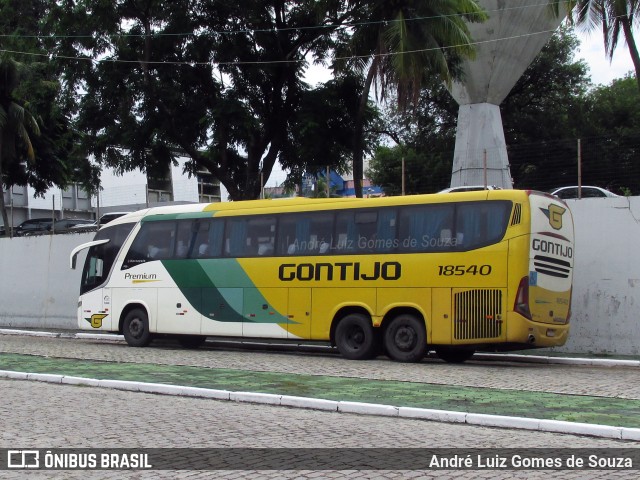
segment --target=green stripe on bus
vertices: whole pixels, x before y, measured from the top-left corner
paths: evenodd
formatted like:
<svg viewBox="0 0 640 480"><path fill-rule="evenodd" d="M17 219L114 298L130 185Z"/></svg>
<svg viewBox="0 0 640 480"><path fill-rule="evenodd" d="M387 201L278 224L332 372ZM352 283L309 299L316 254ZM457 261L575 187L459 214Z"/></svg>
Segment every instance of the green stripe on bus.
<svg viewBox="0 0 640 480"><path fill-rule="evenodd" d="M207 211L205 212L185 212L181 213L161 214L155 214L146 216L141 219L141 222L166 221L186 219L211 218L215 215L216 211Z"/></svg>
<svg viewBox="0 0 640 480"><path fill-rule="evenodd" d="M202 315L206 318L223 322L245 322L256 323L289 324L297 323L270 308L252 308L252 317L244 317L243 312L244 305L260 306L269 304L268 300L263 296L235 259L224 259L198 260L162 260L163 265L189 303ZM218 285L225 285L219 289Z"/></svg>

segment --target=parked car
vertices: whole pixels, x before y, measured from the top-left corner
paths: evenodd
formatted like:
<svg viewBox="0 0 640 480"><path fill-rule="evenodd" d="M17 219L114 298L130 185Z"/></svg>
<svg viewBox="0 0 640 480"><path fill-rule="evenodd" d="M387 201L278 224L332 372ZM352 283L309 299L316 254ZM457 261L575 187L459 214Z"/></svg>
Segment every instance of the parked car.
<svg viewBox="0 0 640 480"><path fill-rule="evenodd" d="M76 219L66 218L64 219L56 220L53 225L53 232L57 234L62 233L68 233L72 231L71 228L80 225L90 225L96 223L92 220L84 219Z"/></svg>
<svg viewBox="0 0 640 480"><path fill-rule="evenodd" d="M110 212L102 215L97 223L99 228L113 220L132 212Z"/></svg>
<svg viewBox="0 0 640 480"><path fill-rule="evenodd" d="M14 230L14 236L28 236L35 235L44 234L48 233L52 226L53 222L52 218L34 218L25 221L18 225Z"/></svg>
<svg viewBox="0 0 640 480"><path fill-rule="evenodd" d="M132 212L109 212L102 215L98 221L92 221L89 223L77 225L74 226L69 229L69 233L82 233L86 232L97 231L99 228L113 220L127 214Z"/></svg>
<svg viewBox="0 0 640 480"><path fill-rule="evenodd" d="M493 185L486 185L488 186L478 185L468 186L461 186L451 187L440 191L437 193L444 193L467 192L474 191L491 190L501 190L501 188Z"/></svg>
<svg viewBox="0 0 640 480"><path fill-rule="evenodd" d="M90 223L74 225L68 229L68 233L83 233L88 232L97 231L98 228L97 221L90 221Z"/></svg>
<svg viewBox="0 0 640 480"><path fill-rule="evenodd" d="M581 198L595 198L618 197L620 196L603 188L595 186L581 186ZM550 192L551 194L563 199L573 199L578 198L578 186L568 186L564 187L558 188Z"/></svg>

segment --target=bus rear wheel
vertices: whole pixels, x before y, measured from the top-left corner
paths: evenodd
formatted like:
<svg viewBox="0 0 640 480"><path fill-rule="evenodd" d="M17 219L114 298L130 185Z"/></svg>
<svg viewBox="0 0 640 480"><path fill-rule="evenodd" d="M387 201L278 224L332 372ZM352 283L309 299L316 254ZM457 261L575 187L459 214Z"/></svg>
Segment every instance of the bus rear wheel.
<svg viewBox="0 0 640 480"><path fill-rule="evenodd" d="M378 346L375 333L370 319L366 316L362 314L350 314L341 319L336 328L335 335L336 344L339 351L345 358L353 360L360 360L371 359L377 352Z"/></svg>
<svg viewBox="0 0 640 480"><path fill-rule="evenodd" d="M426 352L426 332L424 322L420 320L415 316L410 314L401 314L392 319L390 324L386 327L384 335L384 345L386 353L392 360L402 362L418 362L422 360Z"/></svg>
<svg viewBox="0 0 640 480"><path fill-rule="evenodd" d="M442 347L436 349L436 353L438 357L448 363L462 363L471 358L474 354L476 350L470 349L450 347Z"/></svg>
<svg viewBox="0 0 640 480"><path fill-rule="evenodd" d="M127 344L133 347L145 347L151 342L152 338L149 328L148 315L143 309L136 308L128 312L123 322L123 333Z"/></svg>

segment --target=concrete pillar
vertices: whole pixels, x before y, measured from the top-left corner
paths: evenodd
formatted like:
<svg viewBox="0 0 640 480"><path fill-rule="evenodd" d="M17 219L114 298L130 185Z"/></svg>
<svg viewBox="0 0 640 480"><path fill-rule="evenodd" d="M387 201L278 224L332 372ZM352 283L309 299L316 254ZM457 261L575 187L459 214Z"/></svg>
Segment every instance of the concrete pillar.
<svg viewBox="0 0 640 480"><path fill-rule="evenodd" d="M565 16L565 10L558 16L554 15L546 0L478 0L490 17L486 22L469 24L472 39L476 44L476 59L463 62L464 80L453 84L449 91L460 106L451 186L483 184L484 178L483 162L484 152L487 151L487 183L510 189L512 184L499 106L525 70L538 54Z"/></svg>
<svg viewBox="0 0 640 480"><path fill-rule="evenodd" d="M505 139L499 106L487 102L460 106L458 117L458 125L451 183L452 186L471 185L485 185L495 185L504 188L512 188L512 182L509 170Z"/></svg>

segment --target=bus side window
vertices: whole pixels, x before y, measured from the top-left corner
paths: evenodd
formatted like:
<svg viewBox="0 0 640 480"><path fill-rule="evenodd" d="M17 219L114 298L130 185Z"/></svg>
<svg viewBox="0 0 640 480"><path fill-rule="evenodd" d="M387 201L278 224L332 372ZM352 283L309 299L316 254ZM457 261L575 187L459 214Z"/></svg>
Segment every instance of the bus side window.
<svg viewBox="0 0 640 480"><path fill-rule="evenodd" d="M498 242L502 239L505 233L512 207L511 202L499 201L491 202L460 204L457 209L457 219L456 221L458 246L464 246L465 249L476 248ZM464 245L461 243L464 238Z"/></svg>
<svg viewBox="0 0 640 480"><path fill-rule="evenodd" d="M175 246L175 250L173 254L174 258L187 258L189 252L192 247L193 241L196 233L195 228L195 222L192 220L179 220L177 224Z"/></svg>
<svg viewBox="0 0 640 480"><path fill-rule="evenodd" d="M171 258L173 255L173 249L175 238L175 222L171 221L172 222L149 222L148 233L149 243L147 251L149 260L162 260Z"/></svg>
<svg viewBox="0 0 640 480"><path fill-rule="evenodd" d="M441 204L437 205L427 205L416 207L406 207L401 209L398 246L401 251L417 252L440 251L453 249L455 243L452 239L453 233L454 204Z"/></svg>
<svg viewBox="0 0 640 480"><path fill-rule="evenodd" d="M156 222L147 222L143 223L126 256L123 265L123 269L130 268L134 266L148 261L164 259L168 259L172 257L176 233L176 221L171 221L167 222L161 221Z"/></svg>
<svg viewBox="0 0 640 480"><path fill-rule="evenodd" d="M224 227L225 223L223 219L200 219L194 222L193 227L194 235L189 254L189 258L216 258L221 256L222 250Z"/></svg>

